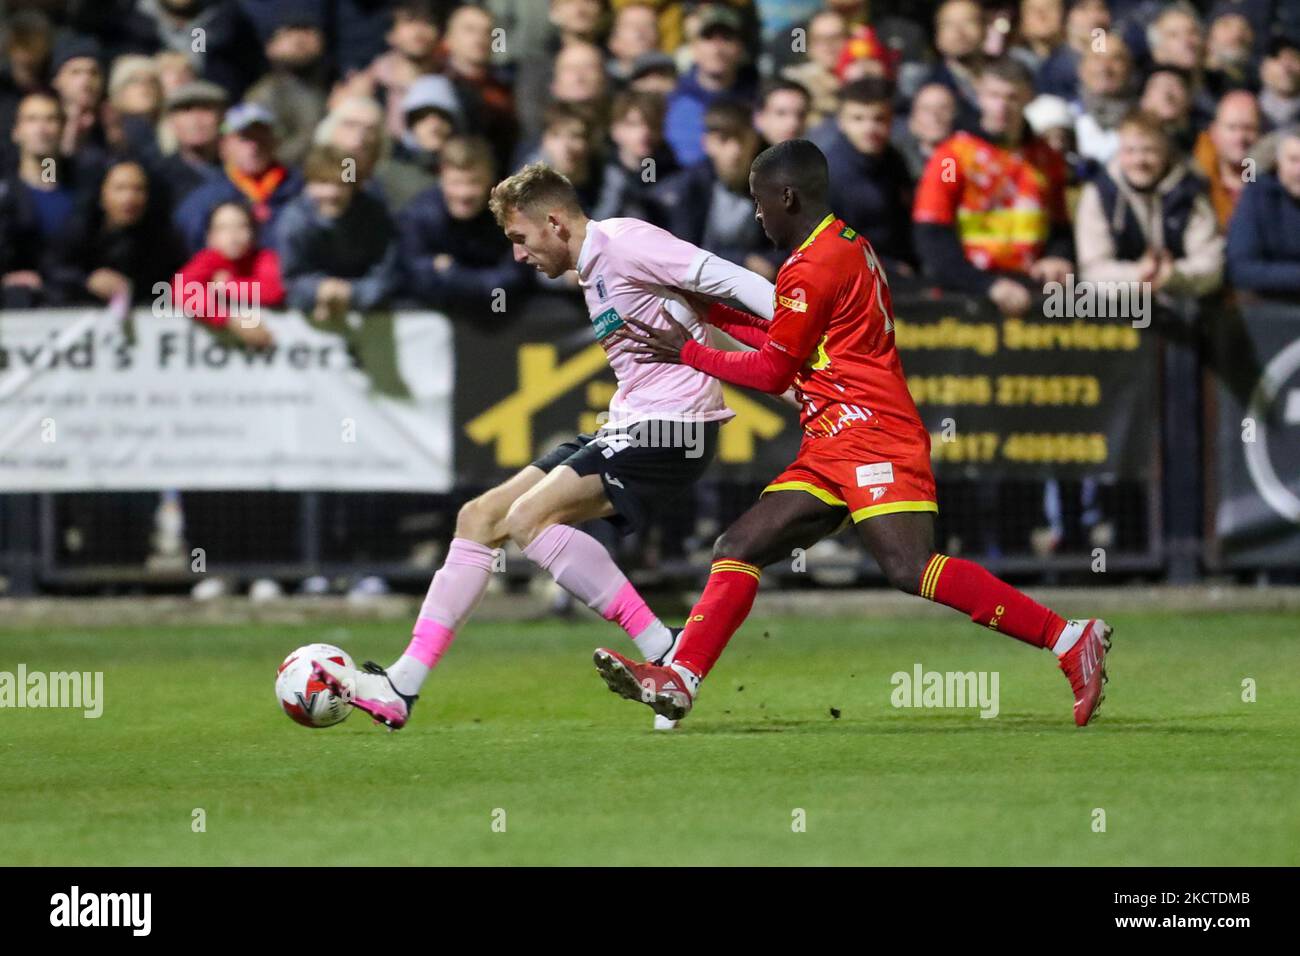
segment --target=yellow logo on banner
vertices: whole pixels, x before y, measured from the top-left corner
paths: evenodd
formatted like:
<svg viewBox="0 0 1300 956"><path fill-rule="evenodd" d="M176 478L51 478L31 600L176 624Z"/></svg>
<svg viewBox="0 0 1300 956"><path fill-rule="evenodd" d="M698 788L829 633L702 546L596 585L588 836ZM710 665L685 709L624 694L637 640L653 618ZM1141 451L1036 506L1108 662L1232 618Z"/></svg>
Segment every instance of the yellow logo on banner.
<svg viewBox="0 0 1300 956"><path fill-rule="evenodd" d="M495 444L495 463L501 467L521 467L534 459L533 416L608 367L605 351L600 345L592 345L560 363L557 348L549 343L519 345L517 356L518 384L516 390L465 424L465 432L477 445ZM724 400L737 415L719 432L719 460L728 463L741 463L754 459L756 439L772 439L786 427L784 418L741 392L723 385ZM587 399L594 404L605 404L613 388L600 388L601 383L591 383L587 391ZM584 431L592 431L598 425L593 413L582 415L578 427Z"/></svg>

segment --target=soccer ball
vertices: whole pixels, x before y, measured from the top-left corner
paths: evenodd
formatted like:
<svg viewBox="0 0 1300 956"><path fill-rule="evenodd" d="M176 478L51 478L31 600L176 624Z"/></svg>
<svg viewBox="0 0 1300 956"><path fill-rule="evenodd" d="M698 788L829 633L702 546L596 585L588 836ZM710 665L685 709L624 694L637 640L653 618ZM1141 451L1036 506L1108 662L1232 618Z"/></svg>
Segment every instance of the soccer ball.
<svg viewBox="0 0 1300 956"><path fill-rule="evenodd" d="M350 656L338 647L323 642L300 647L289 654L277 670L276 691L282 708L288 716L301 725L314 728L328 727L339 723L347 717L352 708L343 698L333 693L320 681L313 678L313 663L319 663L341 681L350 686L354 679L355 665Z"/></svg>

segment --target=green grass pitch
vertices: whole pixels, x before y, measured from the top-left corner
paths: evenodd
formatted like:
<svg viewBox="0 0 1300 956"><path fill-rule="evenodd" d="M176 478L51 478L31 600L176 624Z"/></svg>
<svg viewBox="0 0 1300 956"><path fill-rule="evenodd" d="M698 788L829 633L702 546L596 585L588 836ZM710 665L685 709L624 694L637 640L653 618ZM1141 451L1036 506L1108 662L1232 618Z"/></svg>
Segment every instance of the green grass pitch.
<svg viewBox="0 0 1300 956"><path fill-rule="evenodd" d="M391 660L405 643L406 623L352 623L337 627L260 625L0 634L0 670L103 670L105 709L99 720L68 710L0 709L0 864L1008 864L1295 865L1300 862L1300 665L1294 615L1205 614L1117 616L1110 691L1097 723L1081 731L1072 726L1068 686L1051 657L959 619L752 619L706 684L698 708L677 733L654 733L649 710L608 694L589 661L595 645L623 646L619 635L601 622L471 623L427 686L410 727L386 733L357 713L335 728L307 731L280 713L273 692L274 670L287 651L315 639L339 643L358 659ZM919 663L927 670L999 672L1000 714L983 720L975 710L894 709L889 676ZM1245 678L1258 682L1256 702L1241 699ZM202 809L206 829L194 833L195 809Z"/></svg>

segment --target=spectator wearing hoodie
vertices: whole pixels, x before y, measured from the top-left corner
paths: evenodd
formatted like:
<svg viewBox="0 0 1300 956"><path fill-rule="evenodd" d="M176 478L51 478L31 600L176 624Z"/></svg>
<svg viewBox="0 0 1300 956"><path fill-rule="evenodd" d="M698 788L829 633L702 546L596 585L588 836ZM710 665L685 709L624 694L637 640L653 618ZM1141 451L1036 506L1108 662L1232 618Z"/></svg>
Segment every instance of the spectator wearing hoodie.
<svg viewBox="0 0 1300 956"><path fill-rule="evenodd" d="M350 310L364 312L386 307L399 288L400 268L395 227L383 202L366 191L348 173L347 157L332 146L315 146L305 162L306 184L301 195L288 204L276 227L277 243L289 307L301 310L317 322L338 320Z"/></svg>
<svg viewBox="0 0 1300 956"><path fill-rule="evenodd" d="M403 211L399 219L401 254L409 292L423 303L439 309L463 310L475 316L489 314L498 289L508 294L521 288L529 275L523 266L514 260L511 245L487 208L494 177L492 149L483 139L456 136L449 140L442 150L440 184L418 195Z"/></svg>
<svg viewBox="0 0 1300 956"><path fill-rule="evenodd" d="M742 41L742 19L734 9L716 3L701 8L698 14L698 32L691 44L693 66L669 96L665 121L665 136L677 159L685 168L704 160L703 141L705 130L704 116L709 106L720 100L730 100L750 104L755 100L756 86L752 72L744 68L745 48Z"/></svg>
<svg viewBox="0 0 1300 956"><path fill-rule="evenodd" d="M402 104L404 128L399 141L394 144L390 158L377 173L390 209L402 210L411 200L437 183L440 155L447 142L464 127L464 117L451 82L445 76L429 75L418 78L408 90Z"/></svg>
<svg viewBox="0 0 1300 956"><path fill-rule="evenodd" d="M242 197L248 202L259 227L259 244L272 244L275 224L283 209L298 195L302 188L301 175L276 160L276 140L273 127L274 118L263 106L247 102L228 110L222 127L221 151L223 163L222 174L202 184L191 192L175 211L174 222L190 253L203 247L207 223L213 209L221 202Z"/></svg>
<svg viewBox="0 0 1300 956"><path fill-rule="evenodd" d="M1275 172L1260 175L1257 181L1245 187L1231 221L1227 246L1229 279L1236 288L1263 295L1284 297L1293 301L1300 293L1300 125L1283 129L1278 138Z"/></svg>
<svg viewBox="0 0 1300 956"><path fill-rule="evenodd" d="M1115 158L1083 188L1076 212L1075 235L1080 279L1100 283L1149 283L1154 294L1203 297L1220 287L1224 270L1224 241L1205 184L1173 149L1167 133L1159 119L1135 112L1120 125L1120 146Z"/></svg>
<svg viewBox="0 0 1300 956"><path fill-rule="evenodd" d="M912 274L915 258L911 245L912 181L904 157L889 141L893 118L893 86L883 79L867 78L848 83L841 91L834 127L824 147L830 173L829 203L839 217L867 237L891 276Z"/></svg>
<svg viewBox="0 0 1300 956"><path fill-rule="evenodd" d="M393 5L388 12L388 28L383 38L388 48L364 69L349 76L335 91L335 99L356 96L375 98L385 106L387 131L393 138L401 137L404 127L401 105L412 84L423 76L441 71L443 59L439 49L440 33L433 4L425 0L404 0Z"/></svg>

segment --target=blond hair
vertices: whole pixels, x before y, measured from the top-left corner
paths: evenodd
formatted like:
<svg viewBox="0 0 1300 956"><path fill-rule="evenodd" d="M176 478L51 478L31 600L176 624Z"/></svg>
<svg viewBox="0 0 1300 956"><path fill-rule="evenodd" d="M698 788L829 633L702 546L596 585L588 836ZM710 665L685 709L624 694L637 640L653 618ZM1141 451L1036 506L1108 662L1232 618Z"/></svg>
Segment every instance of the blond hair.
<svg viewBox="0 0 1300 956"><path fill-rule="evenodd" d="M526 215L533 216L540 212L547 212L558 207L571 214L581 214L581 208L575 189L565 176L544 163L536 162L524 167L514 174L496 185L492 190L489 206L498 224L504 228L506 220L512 211L518 211Z"/></svg>

